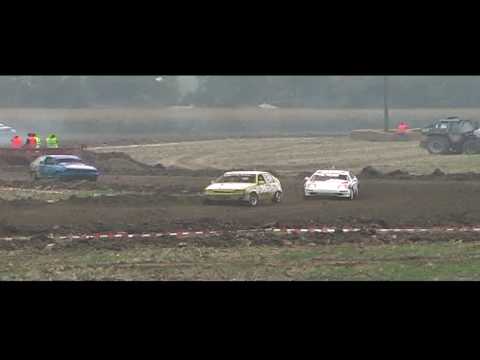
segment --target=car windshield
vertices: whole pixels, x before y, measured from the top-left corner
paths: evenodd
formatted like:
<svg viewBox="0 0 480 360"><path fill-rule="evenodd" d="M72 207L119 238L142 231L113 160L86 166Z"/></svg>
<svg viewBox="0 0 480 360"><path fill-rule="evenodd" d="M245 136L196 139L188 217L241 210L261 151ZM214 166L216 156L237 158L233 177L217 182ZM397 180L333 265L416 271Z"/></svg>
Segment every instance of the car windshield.
<svg viewBox="0 0 480 360"><path fill-rule="evenodd" d="M433 127L441 129L446 129L448 128L448 124L444 122L442 122L435 124L435 126Z"/></svg>
<svg viewBox="0 0 480 360"><path fill-rule="evenodd" d="M318 181L337 180L347 180L347 176L345 175L330 176L324 175L314 175L311 180L314 181Z"/></svg>
<svg viewBox="0 0 480 360"><path fill-rule="evenodd" d="M217 183L255 183L256 181L256 176L254 175L224 175L214 181Z"/></svg>

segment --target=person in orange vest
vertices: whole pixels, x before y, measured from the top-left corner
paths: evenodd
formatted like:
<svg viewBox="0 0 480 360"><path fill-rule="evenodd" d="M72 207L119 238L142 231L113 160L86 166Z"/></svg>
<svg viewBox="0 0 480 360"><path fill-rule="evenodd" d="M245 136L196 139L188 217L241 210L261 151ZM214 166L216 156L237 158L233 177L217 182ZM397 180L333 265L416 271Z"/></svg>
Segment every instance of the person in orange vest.
<svg viewBox="0 0 480 360"><path fill-rule="evenodd" d="M11 140L11 148L15 149L19 149L23 146L22 145L23 140L22 139L19 135L15 135Z"/></svg>
<svg viewBox="0 0 480 360"><path fill-rule="evenodd" d="M33 133L28 133L28 135L24 146L27 148L36 148L36 139Z"/></svg>
<svg viewBox="0 0 480 360"><path fill-rule="evenodd" d="M398 124L396 133L399 135L406 135L408 128L409 130L409 126L405 121L404 123L403 121Z"/></svg>

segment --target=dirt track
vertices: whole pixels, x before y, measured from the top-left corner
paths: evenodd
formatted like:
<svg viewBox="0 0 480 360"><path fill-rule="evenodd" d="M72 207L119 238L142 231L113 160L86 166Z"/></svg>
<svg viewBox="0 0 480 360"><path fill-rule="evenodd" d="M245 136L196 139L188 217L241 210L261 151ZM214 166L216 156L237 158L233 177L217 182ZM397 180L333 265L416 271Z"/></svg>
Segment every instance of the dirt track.
<svg viewBox="0 0 480 360"><path fill-rule="evenodd" d="M480 181L470 180L429 179L361 178L361 195L357 201L337 200L303 200L301 174L295 177L285 177L281 178L285 193L283 203L275 205L267 203L255 208L233 204L203 206L198 194L212 177L200 174L192 176L171 171L168 175L105 175L98 184L78 184L78 188L100 188L104 187L136 190L139 194L110 197L76 198L50 203L30 200L0 201L1 226L0 235L4 235L49 232L64 233L108 231L164 231L206 229L237 229L269 226L307 226L311 224L344 225L418 226L480 224L480 204L474 195L480 191ZM18 186L26 187L33 186L26 178L26 174L16 171L5 177ZM47 185L58 190L68 184ZM142 194L148 191L154 195Z"/></svg>
<svg viewBox="0 0 480 360"><path fill-rule="evenodd" d="M366 169L358 175L361 182L361 195L356 201L338 200L304 200L302 194L302 180L306 173L302 170L291 176L280 175L285 194L282 204L267 203L255 208L234 204L203 206L200 193L210 180L222 173L221 169L204 169L194 170L148 166L134 161L124 154L105 154L88 154L87 159L96 165L103 173L98 183L83 182L77 183L31 183L25 167L3 166L0 175L0 187L61 191L69 189L99 192L103 190L128 191L134 194L80 198L76 197L51 203L30 199L8 201L0 199L0 235L47 233L69 233L115 231L135 232L222 229L240 229L273 226L337 225L343 226L368 225L393 226L480 225L480 204L475 196L480 190L480 174L446 175L438 172L433 175L411 176L401 171L385 175L376 173L375 169Z"/></svg>

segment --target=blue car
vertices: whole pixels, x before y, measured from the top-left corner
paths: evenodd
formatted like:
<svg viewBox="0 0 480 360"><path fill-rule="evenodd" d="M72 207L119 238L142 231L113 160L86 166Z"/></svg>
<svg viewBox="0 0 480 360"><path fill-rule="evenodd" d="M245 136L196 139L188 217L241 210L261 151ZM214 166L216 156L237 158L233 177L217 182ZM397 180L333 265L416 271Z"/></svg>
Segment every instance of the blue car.
<svg viewBox="0 0 480 360"><path fill-rule="evenodd" d="M72 155L45 155L39 157L31 163L30 168L31 175L33 180L45 178L64 180L71 180L84 179L94 181L96 181L99 175L98 171L95 167L85 164L79 157Z"/></svg>

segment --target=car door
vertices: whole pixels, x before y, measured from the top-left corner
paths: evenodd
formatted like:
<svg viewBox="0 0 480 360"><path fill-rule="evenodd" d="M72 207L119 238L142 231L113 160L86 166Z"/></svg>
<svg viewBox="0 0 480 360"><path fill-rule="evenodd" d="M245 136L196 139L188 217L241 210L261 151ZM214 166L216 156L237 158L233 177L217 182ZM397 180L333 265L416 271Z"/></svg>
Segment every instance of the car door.
<svg viewBox="0 0 480 360"><path fill-rule="evenodd" d="M39 161L37 168L37 172L38 176L43 177L47 177L48 175L48 164L46 164L46 159L48 159L48 157L45 157Z"/></svg>
<svg viewBox="0 0 480 360"><path fill-rule="evenodd" d="M274 179L270 174L266 174L265 177L267 184L267 190L269 194L273 196L273 194L277 191L277 187Z"/></svg>
<svg viewBox="0 0 480 360"><path fill-rule="evenodd" d="M265 177L261 174L257 176L257 193L258 193L260 198L265 198L268 194L268 186Z"/></svg>
<svg viewBox="0 0 480 360"><path fill-rule="evenodd" d="M46 157L43 162L43 164L40 164L40 171L41 176L48 177L53 177L56 171L56 163L54 158L50 157Z"/></svg>
<svg viewBox="0 0 480 360"><path fill-rule="evenodd" d="M350 187L356 192L358 192L358 181L357 177L349 173L349 179Z"/></svg>

